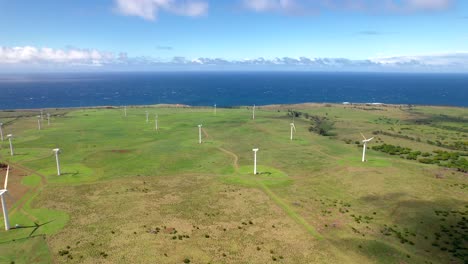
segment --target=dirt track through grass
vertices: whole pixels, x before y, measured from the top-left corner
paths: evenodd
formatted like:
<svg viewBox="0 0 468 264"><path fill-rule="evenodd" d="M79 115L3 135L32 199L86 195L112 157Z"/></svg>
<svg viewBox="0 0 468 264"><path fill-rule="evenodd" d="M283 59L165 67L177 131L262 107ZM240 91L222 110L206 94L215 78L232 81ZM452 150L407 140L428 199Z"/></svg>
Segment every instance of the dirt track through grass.
<svg viewBox="0 0 468 264"><path fill-rule="evenodd" d="M290 217L297 223L303 227L313 236L318 239L322 238L318 232L310 225L307 222L307 221L298 214L279 197L267 186L260 181L255 180L257 186L274 202L281 208L285 211L286 214ZM238 163L239 157L233 152L219 146L218 149L227 154L233 157L233 166L236 172L240 171L239 170L239 165ZM204 128L202 130L205 135L207 139L212 139Z"/></svg>
<svg viewBox="0 0 468 264"><path fill-rule="evenodd" d="M7 162L7 166L8 165L13 169L18 169L28 173L32 175L38 175L41 179L41 183L37 186L31 189L27 192L31 195L30 199L24 199L19 203L8 213L13 214L17 211L20 211L31 219L31 220L35 221L39 220L37 218L30 214L25 210L23 210L24 205L36 196L47 182L46 176L34 170L28 168L19 164L11 162ZM1 155L0 159L2 159Z"/></svg>
<svg viewBox="0 0 468 264"><path fill-rule="evenodd" d="M221 147L218 147L218 149L227 154L231 156L232 158L233 156L233 166L236 172L239 170L239 165L238 163L239 157L233 152Z"/></svg>

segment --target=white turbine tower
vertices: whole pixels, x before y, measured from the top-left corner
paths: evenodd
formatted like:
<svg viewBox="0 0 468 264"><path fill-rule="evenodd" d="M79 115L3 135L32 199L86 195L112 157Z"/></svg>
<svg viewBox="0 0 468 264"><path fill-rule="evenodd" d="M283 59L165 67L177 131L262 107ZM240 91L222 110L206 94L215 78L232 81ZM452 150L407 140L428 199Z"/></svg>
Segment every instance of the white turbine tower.
<svg viewBox="0 0 468 264"><path fill-rule="evenodd" d="M3 123L0 122L0 135L1 141L4 141L3 130Z"/></svg>
<svg viewBox="0 0 468 264"><path fill-rule="evenodd" d="M0 194L3 212L5 226L5 230L7 231L11 228L10 227L8 212L6 202L6 197L4 197L8 194L7 187L9 171L9 165L7 168L6 177L5 175L4 189L2 189L0 190Z"/></svg>
<svg viewBox="0 0 468 264"><path fill-rule="evenodd" d="M217 113L217 106L218 105L214 104L214 115L218 114Z"/></svg>
<svg viewBox="0 0 468 264"><path fill-rule="evenodd" d="M159 130L158 123L158 116L156 113L155 120L155 130L158 131Z"/></svg>
<svg viewBox="0 0 468 264"><path fill-rule="evenodd" d="M43 120L43 110L41 110L40 113L40 119Z"/></svg>
<svg viewBox="0 0 468 264"><path fill-rule="evenodd" d="M48 125L50 125L50 113L47 113L47 117Z"/></svg>
<svg viewBox="0 0 468 264"><path fill-rule="evenodd" d="M367 139L366 138L362 133L360 133L361 135L364 139L362 142L363 142L363 147L362 162L365 162L366 161L365 156L367 147L367 143L371 141L371 139L372 141L374 137Z"/></svg>
<svg viewBox="0 0 468 264"><path fill-rule="evenodd" d="M296 128L294 123L290 123L290 139L292 142L293 138L293 132L296 132Z"/></svg>
<svg viewBox="0 0 468 264"><path fill-rule="evenodd" d="M257 153L259 149L258 148L255 148L251 150L254 152L254 175L258 174L257 173Z"/></svg>
<svg viewBox="0 0 468 264"><path fill-rule="evenodd" d="M60 149L59 148L55 148L54 150L53 148L53 151L55 154L57 169L57 175L59 176L61 175L60 168L59 158L58 154L60 153Z"/></svg>
<svg viewBox="0 0 468 264"><path fill-rule="evenodd" d="M146 115L146 123L149 123L149 112L147 111L145 111Z"/></svg>
<svg viewBox="0 0 468 264"><path fill-rule="evenodd" d="M253 121L255 118L255 109L256 107L254 103L253 107L252 116Z"/></svg>
<svg viewBox="0 0 468 264"><path fill-rule="evenodd" d="M203 143L202 142L202 125L200 125L202 124L198 125L199 131L199 144Z"/></svg>
<svg viewBox="0 0 468 264"><path fill-rule="evenodd" d="M41 116L37 116L38 118L37 123L38 121L38 130L41 130Z"/></svg>
<svg viewBox="0 0 468 264"><path fill-rule="evenodd" d="M12 142L13 135L12 134L8 134L7 137L9 139L10 151L11 156L15 155L14 154L14 152Z"/></svg>

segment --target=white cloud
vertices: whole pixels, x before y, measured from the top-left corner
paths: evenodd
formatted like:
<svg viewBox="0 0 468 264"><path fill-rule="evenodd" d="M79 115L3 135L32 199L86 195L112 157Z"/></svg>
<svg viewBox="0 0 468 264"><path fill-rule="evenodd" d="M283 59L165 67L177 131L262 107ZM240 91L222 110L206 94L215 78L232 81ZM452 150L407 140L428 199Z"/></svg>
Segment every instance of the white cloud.
<svg viewBox="0 0 468 264"><path fill-rule="evenodd" d="M419 9L426 10L438 10L445 9L449 7L453 4L453 0L405 0L406 3L409 8L415 10L421 10Z"/></svg>
<svg viewBox="0 0 468 264"><path fill-rule="evenodd" d="M290 13L301 13L300 6L297 2L297 0L244 0L243 3L246 8L259 12L270 11L282 11Z"/></svg>
<svg viewBox="0 0 468 264"><path fill-rule="evenodd" d="M103 52L93 49L65 49L39 48L31 46L15 47L6 47L0 46L0 64L67 64L100 65L112 62L114 59L114 55L109 52Z"/></svg>
<svg viewBox="0 0 468 264"><path fill-rule="evenodd" d="M395 12L400 13L426 11L437 11L444 10L451 7L456 0L242 0L245 7L256 12L277 11L289 13L293 12L302 14L311 12L315 13L324 10L339 10L363 12Z"/></svg>
<svg viewBox="0 0 468 264"><path fill-rule="evenodd" d="M191 17L200 16L206 14L208 10L208 3L204 1L194 0L115 0L116 10L120 13L124 15L133 16L137 16L147 20L155 20L158 14L161 10L179 15L186 16L193 16Z"/></svg>

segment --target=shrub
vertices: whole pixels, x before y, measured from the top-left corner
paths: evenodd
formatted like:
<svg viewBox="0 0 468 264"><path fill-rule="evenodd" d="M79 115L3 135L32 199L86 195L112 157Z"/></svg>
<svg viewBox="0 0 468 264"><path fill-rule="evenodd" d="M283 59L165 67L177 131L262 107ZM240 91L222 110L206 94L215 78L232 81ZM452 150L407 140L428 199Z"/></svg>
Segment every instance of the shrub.
<svg viewBox="0 0 468 264"><path fill-rule="evenodd" d="M60 256L63 256L69 254L69 251L67 250L60 250L59 253Z"/></svg>

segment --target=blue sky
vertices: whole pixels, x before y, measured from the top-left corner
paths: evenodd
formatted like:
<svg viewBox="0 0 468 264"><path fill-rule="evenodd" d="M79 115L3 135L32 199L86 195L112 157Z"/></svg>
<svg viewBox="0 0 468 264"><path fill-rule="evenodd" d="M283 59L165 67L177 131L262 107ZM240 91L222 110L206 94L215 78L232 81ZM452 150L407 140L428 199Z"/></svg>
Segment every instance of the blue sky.
<svg viewBox="0 0 468 264"><path fill-rule="evenodd" d="M228 1L218 0L44 0L40 1L18 0L0 0L0 69L29 70L108 70L247 69L338 70L377 71L444 71L466 72L468 68L468 1L444 0L237 0Z"/></svg>

